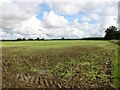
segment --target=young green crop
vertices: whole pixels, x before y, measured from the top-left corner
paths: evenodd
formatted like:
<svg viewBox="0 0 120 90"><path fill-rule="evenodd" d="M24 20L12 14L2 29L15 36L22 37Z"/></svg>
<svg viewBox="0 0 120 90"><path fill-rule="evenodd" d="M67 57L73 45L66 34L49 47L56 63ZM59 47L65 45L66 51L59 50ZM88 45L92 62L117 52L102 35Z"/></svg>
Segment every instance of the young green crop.
<svg viewBox="0 0 120 90"><path fill-rule="evenodd" d="M117 61L118 61L117 57L118 57L117 49L118 45L108 41L96 41L90 40L92 41L80 40L66 40L62 41L32 41L6 42L2 42L2 49L3 59L2 57L3 65L3 87L27 87L26 84L31 86L29 87L35 87L33 88L42 87L49 87L51 86L50 81L53 81L53 86L60 87L73 87L73 88L77 87L90 88L88 87L95 88L103 86L101 87L114 87L118 82L118 78L114 79L113 77L118 75L118 71L115 69L116 65L119 65ZM31 83L33 84L26 83L29 82L24 80L22 83L20 80L16 79L16 75L19 75L17 74L27 75L29 76L30 75L35 78L42 78L43 81L36 81L37 83ZM38 83L43 83L44 85L43 86L39 84Z"/></svg>

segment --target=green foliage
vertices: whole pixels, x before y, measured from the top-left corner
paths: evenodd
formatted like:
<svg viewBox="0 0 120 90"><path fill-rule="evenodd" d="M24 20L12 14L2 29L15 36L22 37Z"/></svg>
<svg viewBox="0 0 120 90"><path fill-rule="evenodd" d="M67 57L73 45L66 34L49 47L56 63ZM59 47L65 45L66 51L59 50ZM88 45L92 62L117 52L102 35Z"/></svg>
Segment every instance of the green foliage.
<svg viewBox="0 0 120 90"><path fill-rule="evenodd" d="M58 63L55 68L56 76L57 74L58 79L63 79L74 76L75 74L75 69L77 68L77 64L79 63L75 62L75 60L68 60L70 61L65 61L65 63Z"/></svg>
<svg viewBox="0 0 120 90"><path fill-rule="evenodd" d="M106 29L108 30L104 31L106 32L105 39L109 40L116 39L120 39L120 31L117 31L117 28L114 26L112 26Z"/></svg>
<svg viewBox="0 0 120 90"><path fill-rule="evenodd" d="M114 87L116 88L120 88L120 46L118 46L118 52L115 53L119 56L114 59L116 60L113 60L114 68L113 74L114 80Z"/></svg>

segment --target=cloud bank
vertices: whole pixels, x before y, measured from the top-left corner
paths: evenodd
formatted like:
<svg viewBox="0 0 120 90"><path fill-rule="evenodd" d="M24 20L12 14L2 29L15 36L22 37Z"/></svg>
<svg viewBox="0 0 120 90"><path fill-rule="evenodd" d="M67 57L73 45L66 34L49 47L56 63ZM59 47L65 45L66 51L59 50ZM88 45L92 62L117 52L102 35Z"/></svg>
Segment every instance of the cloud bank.
<svg viewBox="0 0 120 90"><path fill-rule="evenodd" d="M0 14L0 39L6 39L27 38L38 38L36 37L49 39L52 38L63 38L61 37L70 38L75 38L94 37L99 37L104 36L104 32L106 28L112 25L117 27L118 19L118 0L113 1L109 1L105 0L104 2L100 0L96 2L95 0L94 0L90 2L86 0L86 1L77 2L69 1L57 1L55 2L54 0L50 1L31 0L27 1L16 0L10 1L12 0L5 0L0 2L0 9L1 7Z"/></svg>

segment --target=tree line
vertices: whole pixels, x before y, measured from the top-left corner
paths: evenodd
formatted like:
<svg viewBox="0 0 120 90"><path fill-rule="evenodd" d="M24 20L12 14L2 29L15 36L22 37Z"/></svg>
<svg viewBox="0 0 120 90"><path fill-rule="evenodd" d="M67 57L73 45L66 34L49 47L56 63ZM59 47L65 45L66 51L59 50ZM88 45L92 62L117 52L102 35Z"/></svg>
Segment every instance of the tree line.
<svg viewBox="0 0 120 90"><path fill-rule="evenodd" d="M42 41L46 39L42 38L41 39L39 38L34 39L32 38L27 38L29 39L23 38L16 38L18 39L8 40L4 39L1 41Z"/></svg>
<svg viewBox="0 0 120 90"><path fill-rule="evenodd" d="M67 39L63 37L60 39L48 39L51 40L120 40L120 30L118 30L115 26L111 26L109 27L105 30L105 34L106 33L104 37L93 37L78 39L80 38L76 39L67 38L69 39ZM10 40L4 40L4 39L1 41L42 41L47 39L41 38L35 38L37 39L29 38L30 39L22 38L16 38L18 39Z"/></svg>

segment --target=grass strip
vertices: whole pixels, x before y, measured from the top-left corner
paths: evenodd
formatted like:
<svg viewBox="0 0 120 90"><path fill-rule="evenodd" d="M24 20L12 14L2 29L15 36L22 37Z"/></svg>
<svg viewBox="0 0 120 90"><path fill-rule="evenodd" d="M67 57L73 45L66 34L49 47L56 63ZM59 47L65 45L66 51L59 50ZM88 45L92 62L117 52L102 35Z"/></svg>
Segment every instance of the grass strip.
<svg viewBox="0 0 120 90"><path fill-rule="evenodd" d="M118 90L120 89L120 46L118 46L118 58L117 56L114 62L114 70L113 74L114 80L113 79L114 87Z"/></svg>

